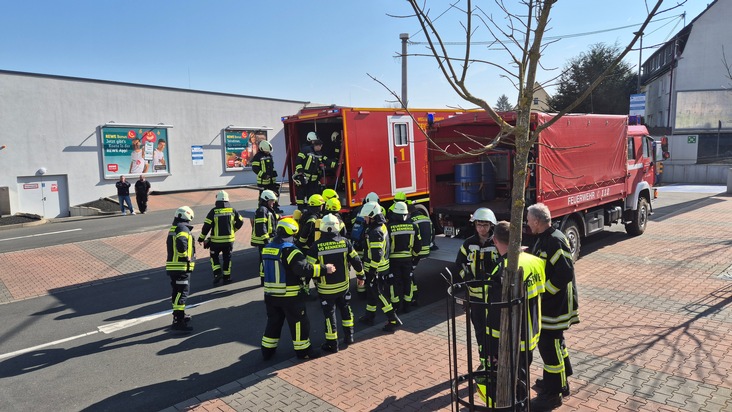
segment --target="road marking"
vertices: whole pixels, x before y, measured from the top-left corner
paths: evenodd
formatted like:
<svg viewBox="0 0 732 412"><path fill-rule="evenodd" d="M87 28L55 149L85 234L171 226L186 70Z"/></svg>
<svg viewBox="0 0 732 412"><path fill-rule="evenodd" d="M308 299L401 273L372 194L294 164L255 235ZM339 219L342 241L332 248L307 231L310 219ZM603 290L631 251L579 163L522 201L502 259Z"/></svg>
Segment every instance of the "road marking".
<svg viewBox="0 0 732 412"><path fill-rule="evenodd" d="M104 325L97 327L97 330L70 337L27 348L4 354L0 354L0 360L2 360L38 350L89 336L100 333L108 334L161 317L172 313L172 310L168 310L137 318L124 320ZM191 308L205 304L214 301L212 300L189 305L186 307Z"/></svg>
<svg viewBox="0 0 732 412"><path fill-rule="evenodd" d="M77 229L73 229L60 231L44 233L31 235L15 237L14 238L0 239L0 242L5 241L21 239L26 238L36 237L50 235L69 232L78 231L82 230L82 228L75 228Z"/></svg>

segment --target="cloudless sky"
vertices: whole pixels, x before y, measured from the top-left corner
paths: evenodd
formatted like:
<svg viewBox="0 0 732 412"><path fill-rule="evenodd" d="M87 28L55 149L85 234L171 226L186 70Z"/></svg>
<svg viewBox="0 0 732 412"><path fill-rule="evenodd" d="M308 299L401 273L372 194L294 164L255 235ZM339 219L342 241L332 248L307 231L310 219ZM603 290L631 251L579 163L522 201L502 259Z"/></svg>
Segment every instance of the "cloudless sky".
<svg viewBox="0 0 732 412"><path fill-rule="evenodd" d="M411 8L404 0L278 0L70 0L0 0L0 69L275 98L362 107L386 107L393 98L387 90L368 76L373 75L400 95L401 87L400 33L410 33L410 41L424 42L417 19L393 17L411 15ZM559 0L554 8L548 36L558 39L544 51L543 66L554 71L541 71L538 80L543 82L557 76L568 61L598 43L626 45L645 18L645 0ZM414 107L471 107L448 86L432 57L410 57L408 63L409 106ZM645 31L643 60L657 49L645 47L664 43L701 13L712 0L688 0L683 6L663 14ZM474 65L468 78L473 94L494 105L501 94L506 94L514 104L518 93L499 71L484 65ZM452 2L426 0L432 17L442 15L437 21L443 41L462 42L466 36L458 24L465 1L450 9ZM489 59L508 67L509 56L493 47L478 45L473 48L476 58ZM504 16L491 0L473 2L501 22ZM477 21L474 41L492 40L483 22ZM632 51L625 60L637 71L638 51ZM409 53L427 53L426 45L409 45ZM671 8L684 0L666 0L661 9ZM449 46L459 58L463 53L463 45ZM635 27L611 30L631 24ZM685 21L679 16L686 11ZM576 35L602 31L592 35Z"/></svg>

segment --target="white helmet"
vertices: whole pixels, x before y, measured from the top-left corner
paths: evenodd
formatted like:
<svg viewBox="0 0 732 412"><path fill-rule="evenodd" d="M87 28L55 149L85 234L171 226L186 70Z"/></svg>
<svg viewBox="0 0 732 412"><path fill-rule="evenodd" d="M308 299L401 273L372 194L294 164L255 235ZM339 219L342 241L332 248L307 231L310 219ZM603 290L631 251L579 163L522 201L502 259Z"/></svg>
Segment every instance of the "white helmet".
<svg viewBox="0 0 732 412"><path fill-rule="evenodd" d="M181 206L176 210L174 218L175 217L185 221L189 221L193 220L194 216L194 212L193 211L190 207L186 206Z"/></svg>
<svg viewBox="0 0 732 412"><path fill-rule="evenodd" d="M272 151L272 147L271 143L265 140L263 140L259 142L259 149L262 151L266 153L270 153Z"/></svg>
<svg viewBox="0 0 732 412"><path fill-rule="evenodd" d="M480 208L475 211L471 217L471 222L480 221L486 221L496 225L497 221L495 216L493 212L488 208Z"/></svg>
<svg viewBox="0 0 732 412"><path fill-rule="evenodd" d="M338 131L334 131L331 135L331 140L334 142L336 142L339 136L339 132Z"/></svg>
<svg viewBox="0 0 732 412"><path fill-rule="evenodd" d="M275 193L271 190L263 190L260 196L260 199L264 201L272 201L270 200L276 201L277 197Z"/></svg>
<svg viewBox="0 0 732 412"><path fill-rule="evenodd" d="M319 229L322 232L330 232L335 233L340 230L340 221L337 217L332 214L327 214L321 219Z"/></svg>
<svg viewBox="0 0 732 412"><path fill-rule="evenodd" d="M218 192L216 196L216 201L229 201L229 196L227 192L223 190L222 190Z"/></svg>
<svg viewBox="0 0 732 412"><path fill-rule="evenodd" d="M393 212L400 215L407 215L408 213L408 207L406 203L402 201L399 201L394 203Z"/></svg>
<svg viewBox="0 0 732 412"><path fill-rule="evenodd" d="M379 203L379 198L377 194L374 192L369 192L364 199L364 203L375 202Z"/></svg>
<svg viewBox="0 0 732 412"><path fill-rule="evenodd" d="M369 202L364 204L359 212L358 216L363 217L373 217L381 213L381 207L378 202Z"/></svg>
<svg viewBox="0 0 732 412"><path fill-rule="evenodd" d="M306 138L308 142L312 142L314 141L319 140L317 134L314 132L309 132Z"/></svg>

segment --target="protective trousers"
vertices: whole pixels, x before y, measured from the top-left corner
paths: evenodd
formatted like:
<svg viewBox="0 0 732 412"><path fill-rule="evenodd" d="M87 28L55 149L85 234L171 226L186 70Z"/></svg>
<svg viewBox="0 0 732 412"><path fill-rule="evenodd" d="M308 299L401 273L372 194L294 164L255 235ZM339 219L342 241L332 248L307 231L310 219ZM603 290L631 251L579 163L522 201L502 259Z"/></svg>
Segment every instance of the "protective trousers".
<svg viewBox="0 0 732 412"><path fill-rule="evenodd" d="M217 243L211 242L210 247L210 260L214 275L222 271L225 279L231 275L231 255L233 248L233 244L228 242L224 243ZM223 257L223 265L220 264L219 255L220 253Z"/></svg>
<svg viewBox="0 0 732 412"><path fill-rule="evenodd" d="M412 300L413 282L412 262L411 258L398 258L390 260L390 266L391 274L389 280L390 292L392 305L397 309L402 301L406 304L411 304Z"/></svg>
<svg viewBox="0 0 732 412"><path fill-rule="evenodd" d="M277 348L280 338L283 325L286 319L288 324L295 351L298 357L302 358L308 355L311 344L309 339L310 325L306 310L305 301L301 296L289 297L274 297L269 295L265 295L265 301L267 317L267 322L261 344L262 353L265 359L270 358Z"/></svg>
<svg viewBox="0 0 732 412"><path fill-rule="evenodd" d="M386 314L393 311L393 307L389 301L384 295L386 273L377 275L375 272L370 271L365 274L366 297L367 299L366 311L373 316L375 313L379 302L381 302L383 312Z"/></svg>
<svg viewBox="0 0 732 412"><path fill-rule="evenodd" d="M354 327L354 317L350 305L351 296L349 291L341 294L331 295L320 294L321 306L325 320L325 337L327 342L337 346L338 334L337 329L336 307L340 312L344 340L351 342L353 341Z"/></svg>
<svg viewBox="0 0 732 412"><path fill-rule="evenodd" d="M542 329L537 346L544 364L543 372L543 376L545 392L551 394L560 394L567 386L567 377L572 375L573 373L563 335L564 330L550 330Z"/></svg>
<svg viewBox="0 0 732 412"><path fill-rule="evenodd" d="M171 280L171 286L172 292L171 299L174 319L182 321L185 315L185 311L186 303L189 292L189 278L190 274L188 272L166 271Z"/></svg>
<svg viewBox="0 0 732 412"><path fill-rule="evenodd" d="M262 254L264 247L264 245L258 245L257 248L258 248L259 268L259 276L261 285L264 285L264 269L263 265Z"/></svg>

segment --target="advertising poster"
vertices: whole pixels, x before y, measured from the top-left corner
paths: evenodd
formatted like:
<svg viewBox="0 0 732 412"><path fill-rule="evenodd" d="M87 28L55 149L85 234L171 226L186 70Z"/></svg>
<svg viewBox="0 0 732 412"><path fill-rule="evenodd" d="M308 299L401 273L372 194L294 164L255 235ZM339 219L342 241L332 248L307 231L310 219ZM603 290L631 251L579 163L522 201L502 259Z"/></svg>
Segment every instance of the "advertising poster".
<svg viewBox="0 0 732 412"><path fill-rule="evenodd" d="M106 127L102 127L101 132L104 175L105 179L117 179L122 175L152 175L157 173L169 174L167 141L168 143L167 128Z"/></svg>
<svg viewBox="0 0 732 412"><path fill-rule="evenodd" d="M267 140L267 131L255 129L241 130L230 130L226 129L224 133L225 163L225 171L235 171L250 170L253 156L257 153L258 147L258 142L262 140Z"/></svg>

